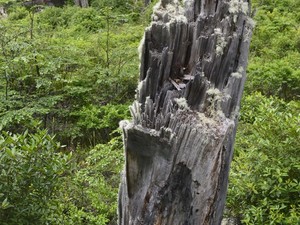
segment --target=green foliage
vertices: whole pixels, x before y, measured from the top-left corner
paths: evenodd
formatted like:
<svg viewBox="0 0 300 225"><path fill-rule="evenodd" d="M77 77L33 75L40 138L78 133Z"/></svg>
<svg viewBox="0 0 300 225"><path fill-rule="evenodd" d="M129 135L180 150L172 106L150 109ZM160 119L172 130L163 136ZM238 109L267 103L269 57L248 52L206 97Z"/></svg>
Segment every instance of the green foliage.
<svg viewBox="0 0 300 225"><path fill-rule="evenodd" d="M25 129L31 129L31 120L42 121L43 126L56 136L57 140L74 147L79 144L87 146L108 142L110 134L118 125L116 121L125 117L129 111L122 105L134 96L138 73L137 48L142 32L142 26L129 26L125 24L119 24L118 18L102 11L98 13L94 8L83 9L76 7L57 8L49 7L34 15L32 24L29 17L15 22L4 20L0 21L2 27L0 41L1 46L0 61L0 73L5 75L0 77L0 96L2 100L0 104L1 129L19 132ZM82 110L92 108L102 111L106 108L122 108L122 113L117 116L110 125L92 125L83 123ZM96 116L105 117L112 117L113 113L109 114L108 110L104 110L107 116L100 113Z"/></svg>
<svg viewBox="0 0 300 225"><path fill-rule="evenodd" d="M242 224L299 224L300 216L299 212L300 172L299 156L300 152L298 141L300 131L299 127L300 121L299 113L300 109L299 99L300 95L299 85L300 81L299 63L300 59L299 18L300 5L298 1L288 0L281 1L257 0L252 2L257 10L255 18L257 24L251 44L251 55L248 70L248 79L245 90L247 94L242 103L241 117L236 140L235 154L231 169L229 190L227 202L228 216L238 218Z"/></svg>
<svg viewBox="0 0 300 225"><path fill-rule="evenodd" d="M37 12L32 8L21 7L19 2L0 0L0 5L5 5L9 18L0 20L0 130L5 131L0 137L0 220L4 225L25 224L60 224L71 225L116 224L117 191L120 171L123 165L122 142L119 135L114 131L118 126L119 120L129 117L128 104L134 97L138 74L138 59L136 50L144 29L148 25L152 8L156 1L151 1L150 7L145 7L142 0L93 0L89 2L92 7L83 9L71 6L61 7L43 7L42 11ZM299 220L299 154L299 91L300 75L299 69L300 53L300 6L299 1L289 0L253 0L253 4L257 11L255 18L257 24L251 44L251 53L246 90L236 144L236 152L232 167L227 208L229 216L240 218L243 224L297 224ZM51 134L56 134L54 139L45 132L36 129L43 126ZM54 140L60 141L66 147L62 150Z"/></svg>
<svg viewBox="0 0 300 225"><path fill-rule="evenodd" d="M256 15L254 18L257 23L251 43L251 54L248 72L248 81L246 84L246 89L247 93L259 91L268 96L273 95L288 100L299 99L300 95L299 83L300 83L299 69L300 53L300 29L299 25L300 19L300 5L299 1L290 0L278 1L264 1L256 0L253 4L257 11Z"/></svg>
<svg viewBox="0 0 300 225"><path fill-rule="evenodd" d="M20 20L26 18L28 16L28 12L25 8L21 7L15 7L17 8L12 8L8 10L9 14L9 15L8 19L11 20Z"/></svg>
<svg viewBox="0 0 300 225"><path fill-rule="evenodd" d="M11 154L15 154L16 150L1 150L1 172L0 216L1 224L83 224L116 224L117 192L119 184L119 174L123 165L122 142L119 135L112 131L117 128L119 120L128 117L128 100L132 98L135 92L138 72L137 49L144 27L126 23L138 20L141 9L141 1L135 3L123 1L94 1L96 8L81 9L77 7L67 7L63 8L47 7L38 13L15 5L9 8L9 16L7 20L1 20L0 52L0 99L0 129L20 133L11 136L15 141L14 148L7 133L3 140L5 145L18 150L18 157L12 158ZM29 133L33 133L40 125L57 135L55 139L67 144L66 149L74 151L72 158L67 154L57 152L59 147L45 131L40 131L36 134L21 133L28 128ZM95 146L92 150L86 146ZM108 7L115 7L114 12Z"/></svg>
<svg viewBox="0 0 300 225"><path fill-rule="evenodd" d="M62 210L66 212L63 219L64 223L62 224L95 225L102 225L108 222L111 224L117 224L117 196L120 178L120 172L123 166L123 160L122 141L119 135L117 138L113 138L109 143L96 145L93 149L90 150L85 158L78 161L78 167L71 180L67 180L64 191L62 190L63 199L62 204Z"/></svg>
<svg viewBox="0 0 300 225"><path fill-rule="evenodd" d="M43 171L43 165L51 165L55 168L59 168L47 156L52 156L52 160L58 160L57 156L67 160L54 180L41 173L40 181L36 181L40 186L34 183L24 167L28 168L30 163L18 161L18 167L3 161L4 167L16 167L10 171L20 174L15 178L34 187L35 196L24 185L24 195L29 194L23 199L19 189L1 185L0 203L1 207L0 220L6 225L21 224L40 224L93 225L116 224L117 193L120 179L119 174L123 165L122 141L119 134L113 131L118 127L119 120L129 117L128 102L135 93L138 72L137 49L143 30L143 26L126 24L131 20L128 15L121 15L116 12L110 14L110 8L99 10L92 8L84 9L69 6L63 8L47 7L38 13L15 7L10 8L9 19L0 20L1 29L0 44L0 130L14 132L16 137L25 135L27 141L19 141L18 147L23 150L29 142L32 148L40 148L35 136L37 127L43 127L51 134L55 134L55 140L61 141L65 147L59 154L58 144L51 146L47 141L49 136L43 131L45 135L37 134L49 148L45 153L33 152L26 158L34 160L40 153L43 160L32 169L32 173L39 169ZM49 190L44 190L50 181ZM11 193L8 197L7 190L11 188ZM21 210L29 211L21 215ZM72 156L66 152L73 152ZM7 176L13 176L7 172Z"/></svg>
<svg viewBox="0 0 300 225"><path fill-rule="evenodd" d="M139 0L138 1L134 0L91 0L90 3L91 6L97 9L109 8L113 9L114 12L118 12L124 14L128 14L136 12L141 9L143 5L143 1Z"/></svg>
<svg viewBox="0 0 300 225"><path fill-rule="evenodd" d="M15 135L8 133L4 133L0 137L0 216L1 224L5 225L18 224L60 224L71 225L75 224L82 225L103 225L107 223L116 224L117 196L120 176L119 175L123 165L122 141L119 135L106 144L97 145L88 152L84 151L79 154L68 154L57 151L61 149L59 144L55 142L53 137L49 136L46 131L39 130L34 134L27 133Z"/></svg>
<svg viewBox="0 0 300 225"><path fill-rule="evenodd" d="M300 165L299 161L300 151L298 140L300 133L300 118L299 114L300 106L299 102L292 101L287 103L277 98L267 98L258 93L245 97L243 104L242 115L236 140L234 160L231 167L230 184L227 203L230 216L240 218L244 224L297 224L300 217L300 202L299 198L300 186Z"/></svg>
<svg viewBox="0 0 300 225"><path fill-rule="evenodd" d="M49 136L46 131L37 130L35 134L30 134L26 132L22 134L16 135L4 132L0 137L0 203L0 220L2 225L11 224L44 224L43 221L55 211L59 193L60 184L62 180L62 176L68 168L68 164L71 155L63 154L58 152L60 145L53 140L53 137Z"/></svg>
<svg viewBox="0 0 300 225"><path fill-rule="evenodd" d="M99 14L95 8L82 8L67 6L69 7L62 8L52 7L46 8L43 12L39 14L38 18L38 22L43 26L48 26L53 29L70 28L75 30L78 32L95 32L100 29L104 27L104 23Z"/></svg>
<svg viewBox="0 0 300 225"><path fill-rule="evenodd" d="M80 134L84 133L85 135L82 137L86 138L87 136L89 142L91 146L97 145L97 140L111 140L109 139L115 135L111 134L113 128L117 128L120 120L124 119L129 117L128 105L113 105L109 104L99 107L92 105L85 106L70 115L77 117L77 122L76 126L80 130L78 138L80 139Z"/></svg>
<svg viewBox="0 0 300 225"><path fill-rule="evenodd" d="M249 92L253 90L259 91L269 96L271 95L280 97L287 100L295 99L299 99L300 95L300 85L299 87L300 79L300 71L298 66L296 62L300 62L300 52L294 52L285 57L275 60L275 59L268 63L262 61L260 57L254 57L248 67L249 73L250 78L247 84L247 91Z"/></svg>

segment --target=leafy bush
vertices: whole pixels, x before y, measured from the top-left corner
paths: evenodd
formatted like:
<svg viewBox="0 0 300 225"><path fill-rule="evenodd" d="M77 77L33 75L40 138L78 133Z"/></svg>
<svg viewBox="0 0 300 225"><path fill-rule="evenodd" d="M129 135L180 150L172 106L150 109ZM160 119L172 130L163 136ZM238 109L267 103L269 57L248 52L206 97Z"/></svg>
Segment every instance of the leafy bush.
<svg viewBox="0 0 300 225"><path fill-rule="evenodd" d="M8 18L11 20L19 20L27 17L28 16L28 12L25 8L21 7L14 7L8 10L9 16Z"/></svg>
<svg viewBox="0 0 300 225"><path fill-rule="evenodd" d="M298 224L300 217L300 200L299 196L300 190L300 165L299 161L300 153L300 149L298 141L300 134L300 118L299 114L300 106L299 102L292 102L287 103L277 98L272 97L268 98L258 93L245 97L243 104L241 119L236 140L235 150L235 154L231 169L229 190L227 202L227 206L230 216L240 218L243 224L253 224L257 225L272 224Z"/></svg>
<svg viewBox="0 0 300 225"><path fill-rule="evenodd" d="M248 71L248 80L246 83L246 92L249 93L258 91L268 96L276 96L286 100L296 100L300 98L300 87L299 89L300 77L299 63L300 57L300 35L299 18L300 5L299 1L290 0L278 1L269 1L254 0L252 6L258 10L254 18L257 23L251 43L251 54Z"/></svg>
<svg viewBox="0 0 300 225"><path fill-rule="evenodd" d="M82 144L88 143L91 147L95 145L99 142L105 143L109 141L114 135L111 133L118 128L119 121L129 117L129 109L128 105L115 105L107 104L109 105L100 106L90 105L82 107L81 109L70 114L77 117L77 121L76 127L78 127L79 131L76 141ZM80 134L86 134L83 139ZM76 136L72 137L76 139Z"/></svg>
<svg viewBox="0 0 300 225"><path fill-rule="evenodd" d="M74 173L68 180L66 178L64 187L61 191L60 209L63 215L55 220L60 222L52 224L81 225L94 225L117 224L117 199L120 176L120 172L123 166L123 159L122 140L119 135L118 137L112 139L109 143L96 145L94 148L87 152L85 151L78 154L77 165L74 169Z"/></svg>
<svg viewBox="0 0 300 225"><path fill-rule="evenodd" d="M71 155L60 153L58 152L60 145L53 140L53 137L49 136L46 131L41 130L37 130L35 134L30 134L26 133L15 135L4 132L0 137L0 220L2 225L17 224L46 224L45 222L51 215L56 214L59 192L60 191L64 173L66 173Z"/></svg>
<svg viewBox="0 0 300 225"><path fill-rule="evenodd" d="M80 8L73 6L68 6L63 8L53 7L48 7L44 9L42 13L38 14L38 18L37 20L39 24L45 28L56 29L60 29L67 28L75 30L78 32L94 32L104 27L104 22L100 16L100 13L96 9L92 8Z"/></svg>
<svg viewBox="0 0 300 225"><path fill-rule="evenodd" d="M246 91L249 93L253 91L259 91L268 96L277 96L285 100L300 99L300 86L298 85L300 82L300 71L297 65L293 65L295 61L300 61L300 53L295 53L281 59L272 61L267 63L263 61L259 57L253 58L248 68L249 72L249 80L246 85Z"/></svg>
<svg viewBox="0 0 300 225"><path fill-rule="evenodd" d="M81 225L93 225L116 224L117 218L117 196L121 170L123 165L123 160L122 141L119 135L106 144L101 144L88 151L84 151L71 154L62 153L57 151L61 148L46 131L38 130L35 134L30 134L26 133L15 135L4 132L0 137L0 220L2 225L11 225L18 224L27 225L59 224L72 225L76 224Z"/></svg>
<svg viewBox="0 0 300 225"><path fill-rule="evenodd" d="M42 121L42 125L51 133L56 135L56 139L62 143L74 148L79 144L87 146L109 141L111 131L117 128L117 120L122 119L128 111L126 108L128 100L134 96L137 81L138 67L137 47L143 31L143 26L117 25L117 18L111 18L108 25L104 16L92 8L84 9L77 7L69 7L61 8L49 7L35 15L33 27L28 18L16 21L1 20L0 52L0 72L5 75L0 77L0 129L15 132L22 132L27 129L31 130L35 120ZM97 120L110 117L110 121L104 121L105 126L86 121L82 116L92 108L99 111ZM119 115L112 119L113 114L108 108L117 109ZM100 27L91 29L95 24ZM32 27L33 37L29 34ZM85 28L85 23L92 23ZM97 21L105 21L104 25Z"/></svg>

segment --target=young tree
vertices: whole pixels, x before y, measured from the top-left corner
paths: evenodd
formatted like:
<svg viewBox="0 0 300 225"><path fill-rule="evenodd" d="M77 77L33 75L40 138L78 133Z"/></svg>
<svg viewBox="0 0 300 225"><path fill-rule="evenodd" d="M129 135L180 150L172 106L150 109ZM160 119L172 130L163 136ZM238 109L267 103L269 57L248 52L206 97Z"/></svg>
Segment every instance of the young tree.
<svg viewBox="0 0 300 225"><path fill-rule="evenodd" d="M252 32L253 22L249 17L250 9L250 4L248 0L214 0L188 0L184 1L170 0L161 0L154 8L151 26L147 28L139 50L141 54L140 79L136 100L130 109L134 120L121 123L124 133L124 137L126 164L123 178L119 194L119 224L167 224L171 225L180 224L220 224L222 217L227 188L229 167L232 156L240 102L245 80L249 44Z"/></svg>

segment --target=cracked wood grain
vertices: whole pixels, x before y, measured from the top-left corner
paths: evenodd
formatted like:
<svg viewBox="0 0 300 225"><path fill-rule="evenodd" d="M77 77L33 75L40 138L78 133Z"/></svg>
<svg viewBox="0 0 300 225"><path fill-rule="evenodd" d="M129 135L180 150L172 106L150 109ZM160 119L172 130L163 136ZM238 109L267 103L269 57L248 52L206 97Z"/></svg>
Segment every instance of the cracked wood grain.
<svg viewBox="0 0 300 225"><path fill-rule="evenodd" d="M119 204L118 209L120 225L199 225L215 225L221 223L227 188L229 168L232 156L240 102L246 76L246 70L249 46L254 22L249 17L251 4L246 0L161 0L154 8L151 25L146 29L139 51L141 60L140 71L140 82L138 86L136 98L131 107L132 121L122 121L120 124L123 130L125 154L126 159L124 173L119 193Z"/></svg>

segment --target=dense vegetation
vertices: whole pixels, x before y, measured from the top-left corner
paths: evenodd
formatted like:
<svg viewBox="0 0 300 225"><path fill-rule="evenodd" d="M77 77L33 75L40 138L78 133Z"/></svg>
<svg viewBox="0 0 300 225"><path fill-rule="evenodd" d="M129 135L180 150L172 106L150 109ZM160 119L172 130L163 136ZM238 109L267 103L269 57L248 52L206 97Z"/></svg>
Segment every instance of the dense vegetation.
<svg viewBox="0 0 300 225"><path fill-rule="evenodd" d="M299 196L300 190L300 147L299 143L300 129L300 25L300 2L292 0L257 0L252 2L257 11L255 17L257 23L251 45L251 51L248 69L248 78L242 103L242 107L235 148L235 153L231 169L227 208L229 216L237 218L244 224L298 224L300 220L300 200Z"/></svg>
<svg viewBox="0 0 300 225"><path fill-rule="evenodd" d="M0 4L6 7L8 16L0 20L0 220L2 225L27 224L100 224L116 224L117 193L123 161L122 142L118 128L118 121L129 117L128 106L133 100L137 83L139 62L136 50L143 33L144 27L148 24L152 6L145 7L142 1L126 0L92 0L89 8L74 7L70 1L65 7L50 7L42 6L24 7L20 2L0 0ZM293 0L253 0L253 4L257 11L255 17L257 24L252 42L248 75L242 107L231 173L228 199L226 209L227 216L238 218L241 224L297 224L300 219L300 164L299 160L300 110L300 2Z"/></svg>

